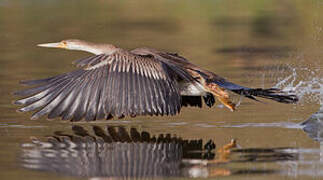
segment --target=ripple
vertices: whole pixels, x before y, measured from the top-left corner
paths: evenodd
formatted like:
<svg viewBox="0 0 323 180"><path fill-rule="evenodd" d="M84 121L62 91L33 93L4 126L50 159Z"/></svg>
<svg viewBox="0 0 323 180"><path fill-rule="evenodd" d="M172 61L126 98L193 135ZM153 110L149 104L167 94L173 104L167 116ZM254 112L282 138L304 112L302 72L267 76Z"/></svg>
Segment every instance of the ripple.
<svg viewBox="0 0 323 180"><path fill-rule="evenodd" d="M28 126L24 125L12 124L0 123L0 128L43 128L48 126Z"/></svg>

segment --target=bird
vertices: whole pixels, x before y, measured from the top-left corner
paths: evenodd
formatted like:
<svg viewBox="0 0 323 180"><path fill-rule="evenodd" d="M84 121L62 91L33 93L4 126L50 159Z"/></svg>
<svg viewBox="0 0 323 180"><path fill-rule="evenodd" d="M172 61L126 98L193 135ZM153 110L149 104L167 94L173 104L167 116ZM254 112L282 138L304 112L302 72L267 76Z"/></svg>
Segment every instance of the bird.
<svg viewBox="0 0 323 180"><path fill-rule="evenodd" d="M13 94L24 98L16 100L13 104L24 105L17 110L21 112L36 111L31 115L31 119L37 119L46 115L48 119L59 118L63 120L78 121L82 120L91 121L105 119L141 116L147 115L154 116L175 115L179 114L182 107L202 107L202 100L209 108L215 104L215 99L219 100L223 105L232 111L236 110L236 105L230 98L230 92L258 101L257 97L269 99L282 103L290 104L299 101L294 93L288 93L276 88L250 88L235 84L219 76L212 72L199 67L177 53L167 52L145 47L128 50L120 48L111 44L96 43L75 39L68 39L53 43L38 44L39 47L56 48L83 51L93 54L87 57L72 62L77 66L76 70L51 77L42 79L19 81L24 85L29 85L34 87L17 91Z"/></svg>

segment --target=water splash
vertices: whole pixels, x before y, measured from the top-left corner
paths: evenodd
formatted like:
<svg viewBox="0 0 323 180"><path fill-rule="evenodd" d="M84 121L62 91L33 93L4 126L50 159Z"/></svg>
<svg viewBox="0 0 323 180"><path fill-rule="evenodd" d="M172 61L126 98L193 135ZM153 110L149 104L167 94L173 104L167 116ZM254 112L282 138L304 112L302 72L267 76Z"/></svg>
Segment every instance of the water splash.
<svg viewBox="0 0 323 180"><path fill-rule="evenodd" d="M289 122L285 122L267 123L260 123L257 122L253 123L220 123L212 124L200 123L194 124L194 126L206 128L215 128L213 127L220 128L257 128L261 127L272 128L278 128L297 129L302 129L304 126L298 123Z"/></svg>
<svg viewBox="0 0 323 180"><path fill-rule="evenodd" d="M297 68L289 66L290 71L291 69L291 74L286 77L279 79L279 82L273 87L275 88L279 88L286 92L295 92L301 101L303 101L311 103L316 102L320 104L321 106L323 103L323 75L321 70L319 66L319 68L310 69L312 68L305 68L297 67Z"/></svg>

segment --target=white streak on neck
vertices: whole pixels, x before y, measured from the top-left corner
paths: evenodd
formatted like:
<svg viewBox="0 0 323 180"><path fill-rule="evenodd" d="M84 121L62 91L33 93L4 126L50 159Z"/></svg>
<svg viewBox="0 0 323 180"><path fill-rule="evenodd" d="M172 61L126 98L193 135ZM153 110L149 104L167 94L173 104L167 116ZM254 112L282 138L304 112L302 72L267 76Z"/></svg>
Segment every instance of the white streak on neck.
<svg viewBox="0 0 323 180"><path fill-rule="evenodd" d="M82 51L84 51L97 55L105 53L98 49L87 49Z"/></svg>

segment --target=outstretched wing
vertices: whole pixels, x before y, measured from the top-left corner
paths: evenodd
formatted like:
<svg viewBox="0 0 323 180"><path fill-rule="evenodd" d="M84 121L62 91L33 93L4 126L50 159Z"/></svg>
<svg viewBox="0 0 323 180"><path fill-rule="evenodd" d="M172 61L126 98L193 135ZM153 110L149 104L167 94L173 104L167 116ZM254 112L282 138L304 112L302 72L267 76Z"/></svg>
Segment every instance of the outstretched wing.
<svg viewBox="0 0 323 180"><path fill-rule="evenodd" d="M165 52L150 48L137 48L131 51L131 52L138 55L148 55L153 57L161 61L170 65L177 66L179 67L177 68L184 68L188 66L192 66L194 64L191 64L188 60L181 56L176 53Z"/></svg>
<svg viewBox="0 0 323 180"><path fill-rule="evenodd" d="M75 62L77 66L82 68L75 71L45 79L25 81L21 84L32 85L36 86L32 88L16 92L15 95L25 96L29 97L18 100L14 103L26 106L18 110L23 112L37 110L31 118L36 119L48 113L48 118L62 117L65 120L69 119L73 121L78 121L84 118L89 121L104 118L143 115L175 115L180 111L181 105L181 98L178 87L176 78L180 78L185 79L186 77L177 72L166 64L153 58L154 57L136 55L125 51L119 51L110 55L103 54L82 59Z"/></svg>

